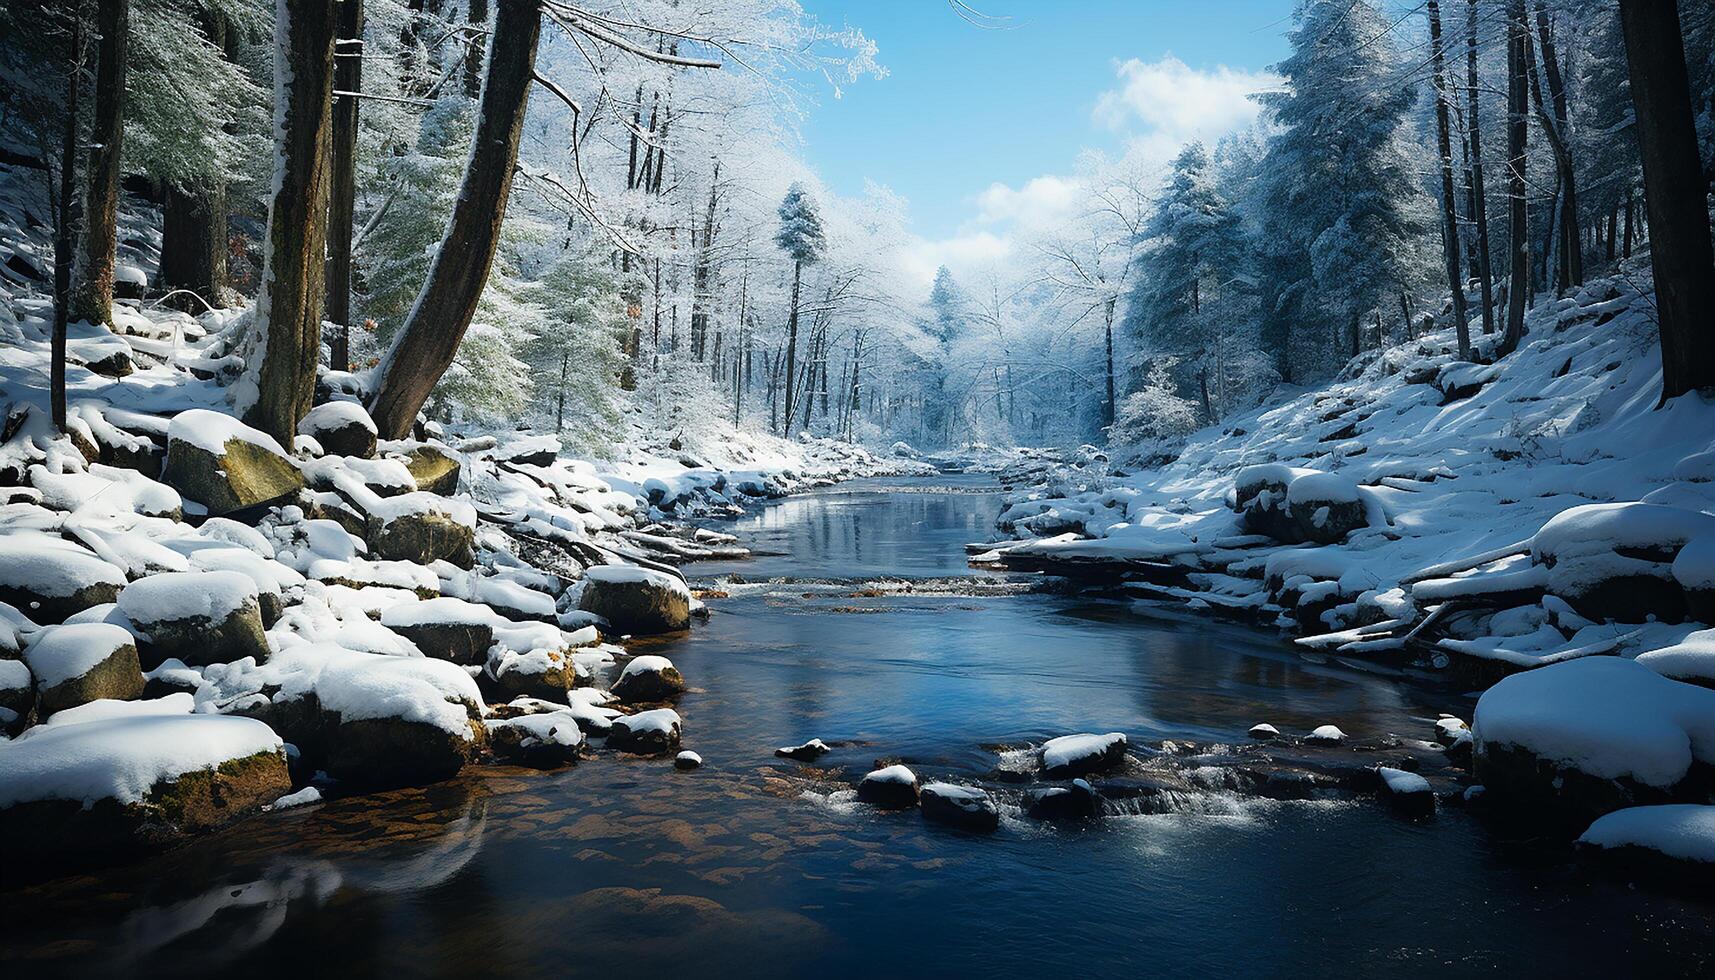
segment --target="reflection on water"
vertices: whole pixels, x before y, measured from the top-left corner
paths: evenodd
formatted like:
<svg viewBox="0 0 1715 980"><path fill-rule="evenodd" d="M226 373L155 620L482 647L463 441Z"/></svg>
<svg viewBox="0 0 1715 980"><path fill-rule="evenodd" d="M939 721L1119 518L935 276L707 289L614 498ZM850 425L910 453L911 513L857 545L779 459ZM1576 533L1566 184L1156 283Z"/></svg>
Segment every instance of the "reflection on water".
<svg viewBox="0 0 1715 980"><path fill-rule="evenodd" d="M853 597L850 585L805 597L796 586L715 602L712 621L689 636L650 645L674 658L694 687L681 704L688 742L707 767L682 774L665 761L601 757L554 774L484 766L453 782L270 814L134 866L0 893L0 956L11 977L99 971L111 975L522 975L673 970L708 975L1040 974L1042 963L1074 963L1091 974L1192 972L1228 975L1548 973L1693 973L1711 968L1712 910L1615 886L1534 845L1502 843L1457 810L1411 825L1366 802L1304 804L1204 796L1181 813L1113 817L1091 829L1042 827L1006 808L1000 833L980 839L925 824L914 814L879 814L851 801L850 782L879 756L903 756L924 776L992 782L1001 751L1073 729L1126 730L1136 738L1234 739L1257 720L1300 731L1332 720L1354 735L1426 730L1425 716L1470 704L1303 660L1269 638L1228 626L1138 620L1109 606L1054 595ZM772 506L747 527L804 558L760 560L748 575L821 579L967 575L958 545L985 534L995 500L978 494L857 493L850 488ZM814 736L839 744L813 770L772 757L772 748Z"/></svg>

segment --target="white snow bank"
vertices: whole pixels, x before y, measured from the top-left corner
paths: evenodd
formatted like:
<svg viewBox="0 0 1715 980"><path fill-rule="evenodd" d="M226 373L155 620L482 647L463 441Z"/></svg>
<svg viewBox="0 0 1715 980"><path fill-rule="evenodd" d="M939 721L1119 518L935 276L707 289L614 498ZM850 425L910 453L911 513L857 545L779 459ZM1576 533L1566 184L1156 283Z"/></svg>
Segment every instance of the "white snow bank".
<svg viewBox="0 0 1715 980"><path fill-rule="evenodd" d="M1602 848L1637 847L1649 849L1680 860L1715 863L1715 806L1692 804L1670 804L1627 808L1609 813L1595 820L1580 838L1580 843Z"/></svg>
<svg viewBox="0 0 1715 980"><path fill-rule="evenodd" d="M251 577L236 571L202 571L158 574L141 579L127 587L118 597L119 610L136 624L155 624L188 619L200 619L219 624L248 603L257 604L259 595L256 582Z"/></svg>
<svg viewBox="0 0 1715 980"><path fill-rule="evenodd" d="M127 580L121 569L66 539L36 531L23 530L0 534L0 587L19 589L38 595L56 598L65 598L93 585L125 586Z"/></svg>
<svg viewBox="0 0 1715 980"><path fill-rule="evenodd" d="M1664 676L1677 680L1715 686L1715 630L1702 630L1692 633L1678 643L1639 654L1635 660Z"/></svg>
<svg viewBox="0 0 1715 980"><path fill-rule="evenodd" d="M1509 676L1484 693L1477 706L1473 727L1478 744L1512 745L1602 779L1628 777L1657 788L1669 788L1684 778L1694 760L1715 764L1715 691L1670 680L1637 662L1613 657L1587 657Z"/></svg>

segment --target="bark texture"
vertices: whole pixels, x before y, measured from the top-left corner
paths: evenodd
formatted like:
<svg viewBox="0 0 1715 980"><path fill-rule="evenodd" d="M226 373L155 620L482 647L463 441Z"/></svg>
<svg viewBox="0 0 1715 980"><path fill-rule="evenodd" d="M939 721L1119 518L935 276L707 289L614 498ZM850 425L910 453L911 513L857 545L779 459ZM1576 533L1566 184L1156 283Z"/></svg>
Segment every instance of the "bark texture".
<svg viewBox="0 0 1715 980"><path fill-rule="evenodd" d="M351 322L352 243L355 196L355 169L360 100L354 95L334 96L332 112L332 151L330 163L330 195L328 217L326 320L340 327L330 339L330 369L338 371L349 371L349 337ZM362 88L361 76L364 26L363 0L340 0L334 71L334 90L358 94Z"/></svg>
<svg viewBox="0 0 1715 980"><path fill-rule="evenodd" d="M89 151L85 223L70 315L70 319L111 324L117 238L116 213L120 187L128 23L128 0L98 0L95 28L98 34L96 45L97 68Z"/></svg>

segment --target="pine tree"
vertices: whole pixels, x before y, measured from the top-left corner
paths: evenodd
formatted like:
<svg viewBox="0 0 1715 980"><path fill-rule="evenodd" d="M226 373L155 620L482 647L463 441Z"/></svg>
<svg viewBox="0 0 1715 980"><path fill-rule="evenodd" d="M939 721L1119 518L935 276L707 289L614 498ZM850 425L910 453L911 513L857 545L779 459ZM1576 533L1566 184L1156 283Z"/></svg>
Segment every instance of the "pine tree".
<svg viewBox="0 0 1715 980"><path fill-rule="evenodd" d="M780 223L775 242L793 263L793 279L789 314L785 369L785 398L781 434L790 436L793 421L795 369L800 310L802 267L819 261L826 249L826 234L814 201L800 184L793 183L778 209Z"/></svg>

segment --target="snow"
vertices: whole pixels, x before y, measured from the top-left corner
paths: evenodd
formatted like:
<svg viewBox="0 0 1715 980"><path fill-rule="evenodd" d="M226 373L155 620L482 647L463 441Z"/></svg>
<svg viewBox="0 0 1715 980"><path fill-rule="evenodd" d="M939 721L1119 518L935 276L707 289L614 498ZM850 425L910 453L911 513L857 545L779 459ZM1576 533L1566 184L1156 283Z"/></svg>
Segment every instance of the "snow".
<svg viewBox="0 0 1715 980"><path fill-rule="evenodd" d="M1616 553L1624 549L1674 552L1696 537L1715 534L1715 516L1677 507L1637 502L1618 502L1572 507L1552 517L1531 540L1531 552L1538 561L1552 566L1548 585L1557 595L1575 594L1607 579L1623 575L1649 575L1666 580L1672 576L1670 564Z"/></svg>
<svg viewBox="0 0 1715 980"><path fill-rule="evenodd" d="M521 744L525 747L540 743L571 747L582 745L584 739L573 712L569 710L562 710L523 715L511 719L486 721L485 725L490 732L502 729L515 729L527 733Z"/></svg>
<svg viewBox="0 0 1715 980"><path fill-rule="evenodd" d="M298 433L313 436L320 432L356 425L373 434L377 432L376 426L361 404L348 401L330 401L312 408L298 425Z"/></svg>
<svg viewBox="0 0 1715 980"><path fill-rule="evenodd" d="M131 634L122 627L107 623L84 623L46 627L40 631L24 652L24 659L39 688L46 689L84 675L118 650L135 643Z"/></svg>
<svg viewBox="0 0 1715 980"><path fill-rule="evenodd" d="M391 628L400 628L444 624L495 626L505 621L486 606L453 597L443 596L437 598L392 606L381 614L381 624Z"/></svg>
<svg viewBox="0 0 1715 980"><path fill-rule="evenodd" d="M1641 653L1635 660L1667 678L1715 687L1715 629L1695 631L1677 643Z"/></svg>
<svg viewBox="0 0 1715 980"><path fill-rule="evenodd" d="M338 713L342 721L393 719L430 725L467 740L474 737L469 725L470 710L479 710L483 700L473 678L457 665L435 659L394 657L341 650L321 667L313 688L323 709Z"/></svg>
<svg viewBox="0 0 1715 980"><path fill-rule="evenodd" d="M1519 746L1541 757L1601 778L1628 777L1655 788L1669 788L1684 778L1693 761L1715 763L1715 691L1664 678L1643 664L1614 657L1588 657L1509 676L1484 693L1478 703L1473 728L1479 747L1488 744Z"/></svg>
<svg viewBox="0 0 1715 980"><path fill-rule="evenodd" d="M1683 588L1698 590L1715 590L1715 534L1700 534L1687 542L1675 558L1672 565L1672 576Z"/></svg>
<svg viewBox="0 0 1715 980"><path fill-rule="evenodd" d="M1123 733L1113 732L1102 735L1088 734L1076 734L1056 737L1045 742L1041 749L1042 762L1045 769L1054 769L1066 766L1082 760L1100 756L1109 751L1116 745L1125 745L1128 739Z"/></svg>
<svg viewBox="0 0 1715 980"><path fill-rule="evenodd" d="M681 718L674 709L660 708L629 715L621 715L615 718L614 723L622 726L633 733L655 732L669 735L681 727Z"/></svg>
<svg viewBox="0 0 1715 980"><path fill-rule="evenodd" d="M1320 726L1313 730L1307 737L1311 740L1323 742L1336 742L1343 741L1347 736L1338 726L1330 724Z"/></svg>
<svg viewBox="0 0 1715 980"><path fill-rule="evenodd" d="M112 699L100 699L59 711L41 724L26 731L20 738L32 738L41 729L110 719L160 715L188 715L194 710L194 697L189 693L177 692L161 698L131 701Z"/></svg>
<svg viewBox="0 0 1715 980"><path fill-rule="evenodd" d="M168 439L189 444L217 456L225 456L227 442L235 440L258 446L282 457L290 456L269 434L244 424L232 415L217 411L202 409L191 409L174 415L168 427Z"/></svg>
<svg viewBox="0 0 1715 980"><path fill-rule="evenodd" d="M217 625L248 604L255 606L258 601L257 583L249 576L237 571L202 571L158 574L137 581L121 592L118 603L120 611L132 621L145 627L179 620L198 619Z"/></svg>
<svg viewBox="0 0 1715 980"><path fill-rule="evenodd" d="M861 781L867 783L875 783L905 785L914 785L918 782L914 771L901 764L894 764L867 773Z"/></svg>
<svg viewBox="0 0 1715 980"><path fill-rule="evenodd" d="M1431 792L1431 787L1427 779L1416 773L1390 767L1382 766L1377 771L1387 792L1395 796L1404 796Z"/></svg>
<svg viewBox="0 0 1715 980"><path fill-rule="evenodd" d="M625 667L621 673L621 677L633 676L654 673L660 673L666 670L673 669L673 664L668 658L656 655L644 655L632 659Z"/></svg>
<svg viewBox="0 0 1715 980"><path fill-rule="evenodd" d="M138 702L138 711L117 711L83 723L43 725L31 730L28 737L0 743L0 807L39 800L80 800L86 807L101 799L140 803L153 786L192 772L215 768L224 762L283 749L283 741L266 725L251 718L185 713L164 711L149 702Z"/></svg>
<svg viewBox="0 0 1715 980"><path fill-rule="evenodd" d="M1609 813L1594 821L1579 839L1581 843L1601 848L1638 847L1656 851L1669 857L1708 864L1715 864L1715 806L1694 804L1666 804L1626 808Z"/></svg>
<svg viewBox="0 0 1715 980"><path fill-rule="evenodd" d="M585 578L592 581L610 584L630 584L643 583L689 597L689 588L681 579L668 573L633 565L601 565L586 569Z"/></svg>
<svg viewBox="0 0 1715 980"><path fill-rule="evenodd" d="M266 808L270 810L279 810L293 808L318 803L323 799L321 791L316 786L307 786L297 791L284 795Z"/></svg>
<svg viewBox="0 0 1715 980"><path fill-rule="evenodd" d="M942 782L932 782L921 786L921 793L926 796L938 796L954 802L978 802L987 800L987 793L978 787Z"/></svg>
<svg viewBox="0 0 1715 980"><path fill-rule="evenodd" d="M1300 474L1288 484L1287 499L1290 504L1356 503L1359 499L1358 487L1350 478L1336 473L1318 472Z"/></svg>

